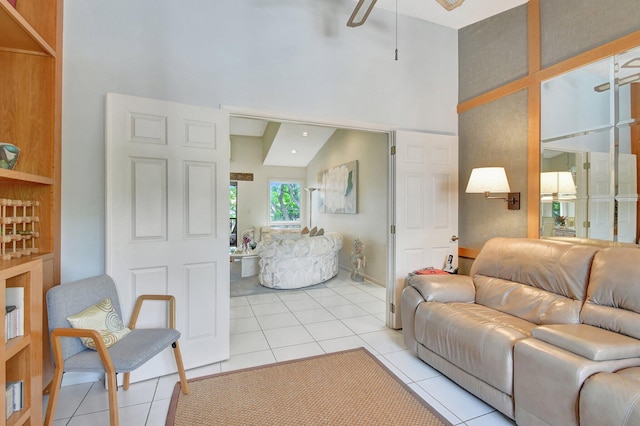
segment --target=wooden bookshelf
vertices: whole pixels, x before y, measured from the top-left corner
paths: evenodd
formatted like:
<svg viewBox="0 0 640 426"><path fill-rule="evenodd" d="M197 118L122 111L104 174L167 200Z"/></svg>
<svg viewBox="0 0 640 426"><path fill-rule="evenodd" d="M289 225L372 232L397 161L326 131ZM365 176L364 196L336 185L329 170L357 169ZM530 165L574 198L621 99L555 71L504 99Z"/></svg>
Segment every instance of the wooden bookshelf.
<svg viewBox="0 0 640 426"><path fill-rule="evenodd" d="M0 262L0 277L7 279L22 276L28 281L29 295L29 334L17 340L9 342L2 348L3 370L0 374L5 381L11 380L13 375L24 377L29 406L19 417L13 416L5 424L41 424L41 396L43 388L50 382L52 375L46 317L43 313L43 294L60 281L60 214L61 116L62 28L63 0L18 0L15 8L6 0L0 0L0 82L2 89L0 99L0 141L13 144L20 148L20 154L14 170L0 169L0 198L19 200L35 200L39 201L38 254Z"/></svg>
<svg viewBox="0 0 640 426"><path fill-rule="evenodd" d="M22 322L24 330L23 334L9 339L5 344L5 315L0 316L0 332L1 336L0 357L3 366L1 374L3 385L0 389L0 394L3 398L0 404L0 419L6 419L6 425L21 425L25 424L36 425L42 424L42 283L43 266L41 258L35 258L28 261L19 262L17 266L0 270L0 299L6 307L6 290L11 287L23 289L23 302ZM4 401L5 391L4 384L16 381L24 381L23 402L23 407L8 415Z"/></svg>

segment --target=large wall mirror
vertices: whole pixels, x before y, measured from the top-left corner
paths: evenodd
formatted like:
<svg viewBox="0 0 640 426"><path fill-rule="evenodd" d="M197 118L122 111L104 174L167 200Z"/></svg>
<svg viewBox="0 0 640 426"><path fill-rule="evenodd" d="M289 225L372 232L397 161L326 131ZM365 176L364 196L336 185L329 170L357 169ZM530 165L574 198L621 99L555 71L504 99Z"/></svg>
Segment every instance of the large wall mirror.
<svg viewBox="0 0 640 426"><path fill-rule="evenodd" d="M540 237L571 236L638 243L638 156L640 148L640 47L627 52L593 63L543 82L541 86L541 112Z"/></svg>

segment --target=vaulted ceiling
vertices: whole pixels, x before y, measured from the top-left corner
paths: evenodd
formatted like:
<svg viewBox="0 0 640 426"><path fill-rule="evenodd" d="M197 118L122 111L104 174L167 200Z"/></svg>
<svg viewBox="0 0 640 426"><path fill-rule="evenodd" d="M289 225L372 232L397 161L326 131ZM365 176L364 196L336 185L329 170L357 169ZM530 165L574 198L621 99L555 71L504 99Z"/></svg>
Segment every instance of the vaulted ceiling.
<svg viewBox="0 0 640 426"><path fill-rule="evenodd" d="M395 12L397 6L399 14L413 17L456 29L459 29L492 16L526 3L529 0L467 0L460 6L450 11L445 10L436 0L377 0L375 8L368 19L373 19L377 9L381 9ZM355 5L358 0L354 0Z"/></svg>
<svg viewBox="0 0 640 426"><path fill-rule="evenodd" d="M436 0L377 0L375 7L369 16L368 20L376 20L376 14L384 10L395 12L397 6L397 12L402 15L409 16L452 28L459 29L505 11L526 3L528 0L467 0L460 6L450 11L445 10ZM336 129L297 123L282 123L265 158L264 165L276 166L305 167L331 136ZM231 117L231 135L262 137L269 122L264 120L235 117ZM349 17L345 15L345 25ZM355 7L357 0L353 1ZM359 28L353 28L354 32Z"/></svg>

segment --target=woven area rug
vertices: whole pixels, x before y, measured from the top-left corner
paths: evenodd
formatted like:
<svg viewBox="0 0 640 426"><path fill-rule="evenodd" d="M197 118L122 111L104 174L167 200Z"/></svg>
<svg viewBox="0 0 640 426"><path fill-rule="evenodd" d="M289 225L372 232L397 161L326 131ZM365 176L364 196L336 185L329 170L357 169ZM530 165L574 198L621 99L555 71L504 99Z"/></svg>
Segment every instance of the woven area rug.
<svg viewBox="0 0 640 426"><path fill-rule="evenodd" d="M367 350L360 348L352 350L289 361L189 380L190 395L183 395L179 381L175 386L168 414L166 425L186 426L211 425L375 425L403 425L450 426L451 424L414 393Z"/></svg>

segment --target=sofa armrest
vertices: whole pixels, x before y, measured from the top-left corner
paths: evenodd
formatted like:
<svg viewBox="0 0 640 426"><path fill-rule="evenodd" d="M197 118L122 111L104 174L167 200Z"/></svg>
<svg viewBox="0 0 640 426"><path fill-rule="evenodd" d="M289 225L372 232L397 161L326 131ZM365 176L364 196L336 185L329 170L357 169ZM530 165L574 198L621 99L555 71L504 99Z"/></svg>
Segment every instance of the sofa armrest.
<svg viewBox="0 0 640 426"><path fill-rule="evenodd" d="M557 324L537 327L531 332L535 338L593 361L605 361L640 357L640 340L624 335L589 325L585 324Z"/></svg>
<svg viewBox="0 0 640 426"><path fill-rule="evenodd" d="M517 341L514 350L514 383L515 419L518 425L549 425L578 426L580 422L577 415L578 403L583 383L594 374L605 372L613 372L626 368L640 365L640 358L630 358L596 361L587 358L537 338L527 338Z"/></svg>
<svg viewBox="0 0 640 426"><path fill-rule="evenodd" d="M613 425L640 425L640 368L636 367L622 370L615 373L598 373L586 380L580 393L579 404L580 422L582 426Z"/></svg>
<svg viewBox="0 0 640 426"><path fill-rule="evenodd" d="M415 275L407 278L407 286L412 286L421 294L425 301L430 302L440 302L444 303L455 302L471 303L475 301L475 287L471 277L462 275L434 275L430 276L424 275Z"/></svg>

